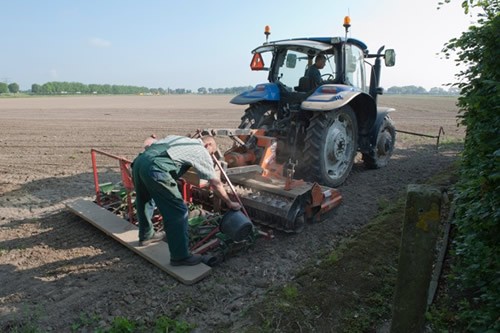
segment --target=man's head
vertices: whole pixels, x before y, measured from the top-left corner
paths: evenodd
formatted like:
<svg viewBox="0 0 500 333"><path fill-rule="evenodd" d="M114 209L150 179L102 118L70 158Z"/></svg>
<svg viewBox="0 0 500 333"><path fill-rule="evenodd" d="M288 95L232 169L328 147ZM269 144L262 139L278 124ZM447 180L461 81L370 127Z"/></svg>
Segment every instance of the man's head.
<svg viewBox="0 0 500 333"><path fill-rule="evenodd" d="M148 148L151 145L157 141L156 136L157 135L153 134L152 135L145 139L144 143L143 144L144 149Z"/></svg>
<svg viewBox="0 0 500 333"><path fill-rule="evenodd" d="M204 136L200 139L203 141L204 146L208 151L211 154L215 153L217 150L217 144L215 140L212 136Z"/></svg>
<svg viewBox="0 0 500 333"><path fill-rule="evenodd" d="M324 54L318 54L315 59L315 66L320 69L324 68L326 63L326 58Z"/></svg>

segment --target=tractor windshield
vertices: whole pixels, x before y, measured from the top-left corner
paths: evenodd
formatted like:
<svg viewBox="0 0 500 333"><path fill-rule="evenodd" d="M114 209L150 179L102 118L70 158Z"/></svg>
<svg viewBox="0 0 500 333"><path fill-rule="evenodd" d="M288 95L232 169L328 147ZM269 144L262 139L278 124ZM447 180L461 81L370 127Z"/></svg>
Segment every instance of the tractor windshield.
<svg viewBox="0 0 500 333"><path fill-rule="evenodd" d="M304 77L309 66L313 65L315 56L295 50L287 49L289 50L284 50L278 55L278 61L276 62L277 68L275 68L275 79L291 91L300 91L299 86L299 80ZM336 62L334 54L325 54L327 60L324 68L320 69L320 72L324 81L329 81L334 82L336 78Z"/></svg>

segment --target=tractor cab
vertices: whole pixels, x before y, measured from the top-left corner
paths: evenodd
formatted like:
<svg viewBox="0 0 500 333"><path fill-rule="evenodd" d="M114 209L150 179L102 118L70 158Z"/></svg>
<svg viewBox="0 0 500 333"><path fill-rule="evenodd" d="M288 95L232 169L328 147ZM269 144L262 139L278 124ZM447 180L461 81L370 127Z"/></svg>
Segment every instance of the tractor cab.
<svg viewBox="0 0 500 333"><path fill-rule="evenodd" d="M314 64L314 60L317 55L322 54L326 57L326 66L320 70L323 84L331 83L348 85L360 91L368 92L365 77L364 57L366 50L366 45L359 41L351 38L346 40L340 37L307 38L286 40L267 43L253 50L252 64L257 63L262 67L252 66L252 70L269 70L268 82L278 84L290 92L311 92L314 87L305 79L308 68ZM270 67L265 67L265 59L270 59ZM255 63L254 59L260 59Z"/></svg>

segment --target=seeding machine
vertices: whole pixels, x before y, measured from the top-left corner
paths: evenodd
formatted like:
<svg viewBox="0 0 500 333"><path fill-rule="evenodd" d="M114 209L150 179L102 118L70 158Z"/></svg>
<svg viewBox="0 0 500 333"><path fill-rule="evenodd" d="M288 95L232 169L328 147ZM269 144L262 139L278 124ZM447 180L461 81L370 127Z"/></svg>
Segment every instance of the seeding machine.
<svg viewBox="0 0 500 333"><path fill-rule="evenodd" d="M277 139L272 137L265 136L261 130L243 129L218 129L212 130L197 131L192 137L211 135L215 137L230 137L235 145L224 154L218 152L213 155L214 164L232 199L241 203L243 210L236 212L230 210L212 191L205 180L199 178L194 170L189 170L178 182L178 187L189 209L189 218L191 249L193 253L208 254L206 262L210 265L217 263L229 254L252 245L257 237L274 238L273 230L278 230L288 233L296 233L301 231L307 222L311 223L322 220L323 215L341 203L341 195L337 190L301 180L294 179L294 165L290 163L279 164L276 158ZM137 226L134 204L134 187L130 172L131 160L92 148L91 152L95 190L95 203ZM98 154L116 160L119 166L121 179L117 182L100 183L99 170L97 159ZM154 209L153 218L155 229L162 230L162 217L154 206L150 209ZM247 150L244 143L249 141L250 136L255 149Z"/></svg>

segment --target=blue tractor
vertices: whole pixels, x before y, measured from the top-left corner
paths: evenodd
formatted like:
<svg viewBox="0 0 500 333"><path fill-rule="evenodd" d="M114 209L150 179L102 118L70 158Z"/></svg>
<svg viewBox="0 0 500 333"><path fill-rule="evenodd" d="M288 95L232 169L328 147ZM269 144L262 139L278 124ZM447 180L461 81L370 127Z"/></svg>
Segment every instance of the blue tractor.
<svg viewBox="0 0 500 333"><path fill-rule="evenodd" d="M335 187L343 183L351 171L357 152L361 153L365 165L369 168L383 168L388 162L394 149L396 130L389 113L395 109L377 106L377 96L384 91L379 86L382 58L386 66L395 66L395 51L382 47L373 55L364 43L356 39L347 37L351 21L347 16L344 21L345 37L297 38L268 42L269 26L265 30L266 42L252 51L253 57L251 63L252 70L269 71L268 83L259 84L253 89L233 98L230 103L248 106L241 120L240 129L259 129L265 131L265 135L277 138L276 158L279 162L292 165L295 173L294 177L316 182L324 186ZM326 65L320 72L322 79L320 86L312 87L310 80L305 74L318 54L326 56ZM251 149L252 141L244 143ZM370 72L368 84L366 72ZM373 64L367 59L374 59Z"/></svg>

